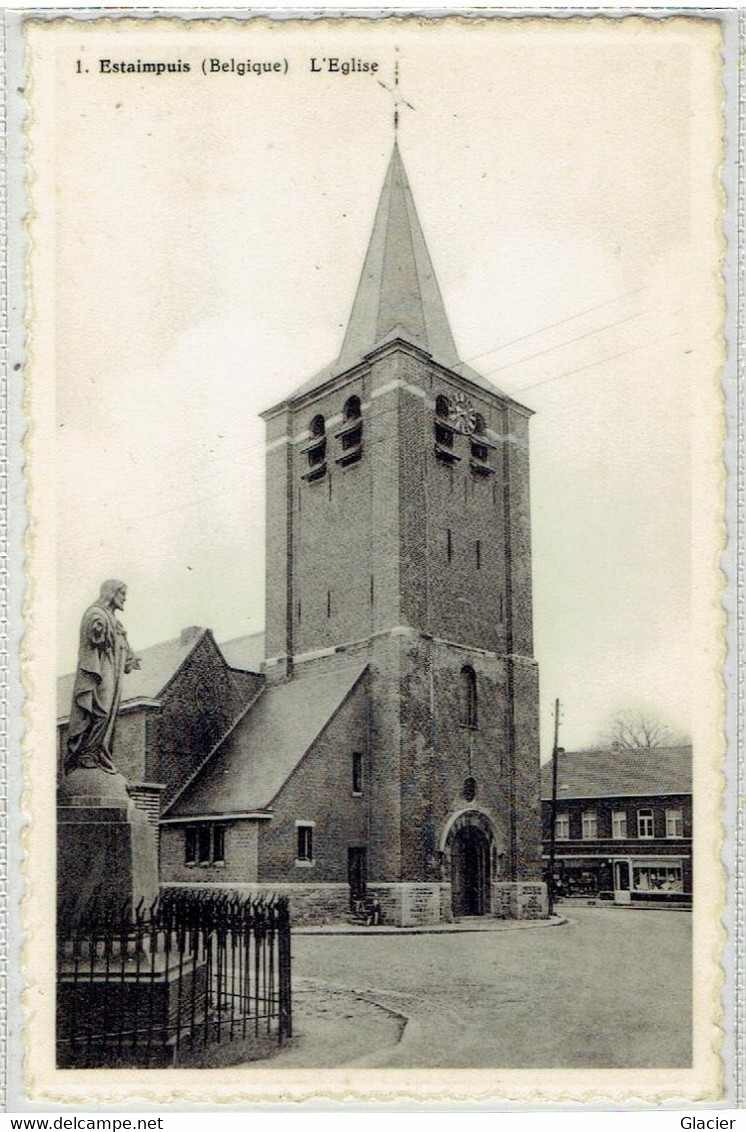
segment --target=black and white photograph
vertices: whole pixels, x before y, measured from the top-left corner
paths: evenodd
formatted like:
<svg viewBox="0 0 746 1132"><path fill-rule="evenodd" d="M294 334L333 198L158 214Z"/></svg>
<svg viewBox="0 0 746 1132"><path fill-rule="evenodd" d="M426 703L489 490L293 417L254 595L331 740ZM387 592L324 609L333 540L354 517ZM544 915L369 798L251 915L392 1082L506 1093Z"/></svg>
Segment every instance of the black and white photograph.
<svg viewBox="0 0 746 1132"><path fill-rule="evenodd" d="M718 1101L723 1084L719 1049L724 735L724 505L722 29L708 17L430 18L42 19L27 21L30 276L27 478L29 520L27 723L28 1067L38 1097L85 1104L136 1094L153 1102L182 1086L193 1099L409 1096Z"/></svg>

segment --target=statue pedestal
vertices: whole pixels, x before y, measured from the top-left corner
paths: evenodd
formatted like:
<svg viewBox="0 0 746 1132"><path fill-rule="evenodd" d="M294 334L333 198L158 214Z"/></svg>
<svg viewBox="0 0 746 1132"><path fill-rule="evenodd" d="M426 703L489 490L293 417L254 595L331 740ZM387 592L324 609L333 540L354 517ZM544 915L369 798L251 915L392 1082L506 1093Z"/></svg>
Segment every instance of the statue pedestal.
<svg viewBox="0 0 746 1132"><path fill-rule="evenodd" d="M58 791L57 827L57 895L59 912L66 922L73 922L90 915L97 907L130 917L140 904L146 912L156 899L159 891L156 833L145 814L136 808L129 797L123 776L93 769L74 770L63 781Z"/></svg>

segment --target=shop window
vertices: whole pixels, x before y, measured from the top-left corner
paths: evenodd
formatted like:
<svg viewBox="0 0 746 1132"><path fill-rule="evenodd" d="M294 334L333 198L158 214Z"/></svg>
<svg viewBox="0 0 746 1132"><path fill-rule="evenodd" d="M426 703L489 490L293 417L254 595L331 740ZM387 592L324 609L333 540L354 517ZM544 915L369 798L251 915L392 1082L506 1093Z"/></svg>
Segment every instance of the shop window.
<svg viewBox="0 0 746 1132"><path fill-rule="evenodd" d="M642 809L637 811L637 828L638 838L643 839L652 839L654 836L654 830L653 813L652 809Z"/></svg>
<svg viewBox="0 0 746 1132"><path fill-rule="evenodd" d="M627 818L626 811L612 811L612 839L625 839L627 836Z"/></svg>
<svg viewBox="0 0 746 1132"><path fill-rule="evenodd" d="M570 837L569 814L566 813L556 814L555 821L555 840L566 840Z"/></svg>
<svg viewBox="0 0 746 1132"><path fill-rule="evenodd" d="M363 792L363 755L359 751L352 754L352 793L356 796L361 796Z"/></svg>
<svg viewBox="0 0 746 1132"><path fill-rule="evenodd" d="M683 881L681 863L677 862L670 864L659 863L654 865L639 863L633 864L633 890L637 892L663 893L668 892L683 892Z"/></svg>
<svg viewBox="0 0 746 1132"><path fill-rule="evenodd" d="M679 809L667 809L665 814L666 824L666 837L671 838L681 838L683 835L683 812Z"/></svg>
<svg viewBox="0 0 746 1132"><path fill-rule="evenodd" d="M476 675L472 667L467 665L462 668L460 675L461 723L464 727L474 728L478 727L478 712Z"/></svg>
<svg viewBox="0 0 746 1132"><path fill-rule="evenodd" d="M591 840L596 839L598 835L597 816L596 811L584 811L582 814L582 839L587 840Z"/></svg>
<svg viewBox="0 0 746 1132"><path fill-rule="evenodd" d="M296 828L297 846L296 863L313 863L313 823L296 822Z"/></svg>

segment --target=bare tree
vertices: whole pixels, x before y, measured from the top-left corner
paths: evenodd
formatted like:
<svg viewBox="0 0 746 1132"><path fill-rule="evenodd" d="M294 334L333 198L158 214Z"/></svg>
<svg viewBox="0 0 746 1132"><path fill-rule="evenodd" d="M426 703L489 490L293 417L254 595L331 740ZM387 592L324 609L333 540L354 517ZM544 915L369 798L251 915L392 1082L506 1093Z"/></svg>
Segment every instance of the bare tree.
<svg viewBox="0 0 746 1132"><path fill-rule="evenodd" d="M618 712L612 717L600 738L600 745L605 748L612 748L632 750L636 749L662 747L686 743L686 737L673 732L671 728L650 713L641 710L627 709Z"/></svg>

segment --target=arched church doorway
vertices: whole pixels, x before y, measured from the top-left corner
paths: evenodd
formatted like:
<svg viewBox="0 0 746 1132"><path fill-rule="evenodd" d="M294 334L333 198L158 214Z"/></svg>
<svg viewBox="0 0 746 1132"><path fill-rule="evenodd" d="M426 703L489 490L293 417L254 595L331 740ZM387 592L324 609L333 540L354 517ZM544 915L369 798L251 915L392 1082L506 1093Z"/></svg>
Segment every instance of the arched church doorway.
<svg viewBox="0 0 746 1132"><path fill-rule="evenodd" d="M466 826L455 833L451 854L452 876L452 897L453 915L458 916L480 916L490 913L490 848L488 840L484 832L475 826Z"/></svg>
<svg viewBox="0 0 746 1132"><path fill-rule="evenodd" d="M472 809L457 814L446 825L442 838L444 872L443 879L451 883L452 912L455 917L489 915L491 911L491 886L495 876L497 861L497 847L494 829L490 818L482 810Z"/></svg>

